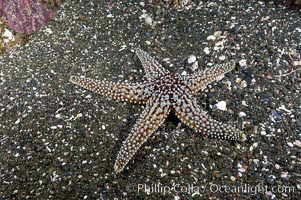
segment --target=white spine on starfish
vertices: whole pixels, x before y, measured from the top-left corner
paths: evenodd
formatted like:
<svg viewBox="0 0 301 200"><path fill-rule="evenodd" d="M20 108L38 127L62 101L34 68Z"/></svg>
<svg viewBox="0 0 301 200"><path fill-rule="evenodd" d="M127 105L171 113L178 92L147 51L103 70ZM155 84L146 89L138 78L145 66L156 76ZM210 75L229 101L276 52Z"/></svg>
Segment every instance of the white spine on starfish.
<svg viewBox="0 0 301 200"><path fill-rule="evenodd" d="M126 140L124 141L120 150L117 157L114 168L115 171L118 172L122 171L123 169L136 152L140 147L148 138L164 121L168 114L170 110L170 104L169 100L165 98L161 92L158 91L153 94L141 115L140 116ZM162 106L162 102L166 102L166 106Z"/></svg>
<svg viewBox="0 0 301 200"><path fill-rule="evenodd" d="M222 79L226 73L227 73L234 69L235 65L235 61L233 60L231 61L223 64L219 64L209 68L207 68L203 70L196 73L197 74L188 75L182 78L182 79L189 88L189 90L193 93L195 93L199 91L199 90L203 90L206 86L207 85L214 81L218 81Z"/></svg>
<svg viewBox="0 0 301 200"><path fill-rule="evenodd" d="M121 83L115 83L107 81L99 81L88 78L82 78L78 76L71 76L70 79L71 82L84 88L105 96L109 98L116 99L121 101L125 101L143 104L147 103L148 99L150 98L153 92L150 88L150 83L127 84Z"/></svg>
<svg viewBox="0 0 301 200"><path fill-rule="evenodd" d="M176 101L174 100L172 104L175 111L176 116L182 121L189 126L194 129L198 132L200 132L206 136L218 139L229 140L241 140L242 132L234 127L227 124L224 124L211 118L207 115L205 111L201 110L201 109L196 102L196 100L190 95L188 91L183 92L182 90L178 90L173 94L182 97Z"/></svg>
<svg viewBox="0 0 301 200"><path fill-rule="evenodd" d="M169 74L169 71L168 71L161 66L162 65L157 62L159 61L157 61L147 53L141 50L142 49L137 49L136 52L136 54L140 60L146 72L146 76L148 80L150 80L158 77L159 76L163 76Z"/></svg>

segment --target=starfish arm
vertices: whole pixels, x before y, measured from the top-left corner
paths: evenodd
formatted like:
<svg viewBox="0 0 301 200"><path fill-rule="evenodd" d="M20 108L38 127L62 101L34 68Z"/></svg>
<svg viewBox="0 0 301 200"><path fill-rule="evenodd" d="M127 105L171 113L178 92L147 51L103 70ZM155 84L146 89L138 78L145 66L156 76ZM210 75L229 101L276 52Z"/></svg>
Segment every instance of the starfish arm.
<svg viewBox="0 0 301 200"><path fill-rule="evenodd" d="M166 75L170 73L165 69L162 66L162 65L147 53L144 51L140 49L136 49L136 54L140 60L146 72L146 76L148 80L156 78L156 77Z"/></svg>
<svg viewBox="0 0 301 200"><path fill-rule="evenodd" d="M168 114L170 110L170 104L169 100L165 98L162 94L154 93L152 97L147 104L145 109L140 116L127 139L123 142L122 146L119 152L115 163L114 170L117 172L121 172L126 165L136 152L141 146L148 138L164 121Z"/></svg>
<svg viewBox="0 0 301 200"><path fill-rule="evenodd" d="M187 93L184 94L179 92L177 95L183 97L180 99L174 99L173 104L173 108L175 109L175 113L178 118L186 124L198 132L202 132L206 136L218 139L229 140L242 140L242 131L241 131L230 125L224 124L220 122L210 118L206 113L206 112L200 109L195 100L192 96Z"/></svg>
<svg viewBox="0 0 301 200"><path fill-rule="evenodd" d="M69 81L84 88L105 96L108 98L116 99L121 101L125 101L137 103L143 103L143 104L147 103L147 101L151 96L153 92L152 89L151 84L150 82L131 84L117 83L106 81L98 81L93 79L87 78L82 78L78 76L71 76Z"/></svg>
<svg viewBox="0 0 301 200"><path fill-rule="evenodd" d="M209 84L214 81L218 81L222 79L226 73L227 73L234 69L235 65L235 61L233 60L227 63L215 65L214 67L208 68L205 69L193 75L189 75L184 78L184 80L183 80L188 87L191 92L194 93L200 90L202 90Z"/></svg>

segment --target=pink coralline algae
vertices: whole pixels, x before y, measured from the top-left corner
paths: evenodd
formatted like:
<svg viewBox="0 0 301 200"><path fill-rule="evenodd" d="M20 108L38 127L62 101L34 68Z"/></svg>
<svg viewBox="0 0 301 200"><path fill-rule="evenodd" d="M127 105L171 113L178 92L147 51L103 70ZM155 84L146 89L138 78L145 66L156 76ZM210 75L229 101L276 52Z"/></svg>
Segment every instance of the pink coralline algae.
<svg viewBox="0 0 301 200"><path fill-rule="evenodd" d="M18 32L27 34L31 34L36 32L47 24L53 17L53 13L41 4L36 0L0 0L0 16L3 16L7 20L8 26Z"/></svg>

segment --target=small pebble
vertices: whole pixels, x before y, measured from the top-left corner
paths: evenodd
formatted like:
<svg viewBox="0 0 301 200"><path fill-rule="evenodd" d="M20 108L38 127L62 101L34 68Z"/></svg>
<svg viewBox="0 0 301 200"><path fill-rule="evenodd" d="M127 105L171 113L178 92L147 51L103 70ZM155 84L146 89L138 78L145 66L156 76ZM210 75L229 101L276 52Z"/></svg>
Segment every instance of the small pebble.
<svg viewBox="0 0 301 200"><path fill-rule="evenodd" d="M195 61L191 67L192 71L196 71L194 70L198 69L198 61L196 61L196 63Z"/></svg>
<svg viewBox="0 0 301 200"><path fill-rule="evenodd" d="M221 101L216 104L215 104L217 108L217 109L225 111L226 109L226 102L225 101Z"/></svg>
<svg viewBox="0 0 301 200"><path fill-rule="evenodd" d="M246 170L246 169L242 167L243 168L239 168L238 171L241 172L245 172Z"/></svg>
<svg viewBox="0 0 301 200"><path fill-rule="evenodd" d="M243 112L239 112L239 117L245 117L246 115L247 114Z"/></svg>
<svg viewBox="0 0 301 200"><path fill-rule="evenodd" d="M216 31L215 33L214 31L214 36L217 38L221 36L222 35L222 31Z"/></svg>
<svg viewBox="0 0 301 200"><path fill-rule="evenodd" d="M170 59L168 56L167 58L165 58L161 61L166 62L170 61Z"/></svg>
<svg viewBox="0 0 301 200"><path fill-rule="evenodd" d="M290 114L291 112L291 110L289 110L283 105L281 105L278 109L282 110Z"/></svg>
<svg viewBox="0 0 301 200"><path fill-rule="evenodd" d="M80 118L84 115L82 113L78 113L76 116L76 120L78 118Z"/></svg>
<svg viewBox="0 0 301 200"><path fill-rule="evenodd" d="M210 40L214 41L216 38L214 35L209 35L207 38L208 42Z"/></svg>
<svg viewBox="0 0 301 200"><path fill-rule="evenodd" d="M248 106L246 102L246 101L243 100L242 103L243 106Z"/></svg>
<svg viewBox="0 0 301 200"><path fill-rule="evenodd" d="M15 39L13 34L10 30L6 29L5 29L2 35L3 41L4 43L8 43L8 42L16 40Z"/></svg>
<svg viewBox="0 0 301 200"><path fill-rule="evenodd" d="M295 145L301 148L301 141L300 140L296 140L292 143Z"/></svg>
<svg viewBox="0 0 301 200"><path fill-rule="evenodd" d="M194 63L196 60L196 56L192 55L190 55L187 60L188 62L188 64Z"/></svg>
<svg viewBox="0 0 301 200"><path fill-rule="evenodd" d="M19 124L20 123L20 119L17 119L15 122L15 124Z"/></svg>
<svg viewBox="0 0 301 200"><path fill-rule="evenodd" d="M251 153L255 148L257 148L258 144L256 141L249 149Z"/></svg>
<svg viewBox="0 0 301 200"><path fill-rule="evenodd" d="M203 51L206 53L204 54L208 54L206 55L210 54L210 51L208 47L205 47Z"/></svg>
<svg viewBox="0 0 301 200"><path fill-rule="evenodd" d="M187 74L186 70L185 72L184 70L181 74L182 76L186 76Z"/></svg>
<svg viewBox="0 0 301 200"><path fill-rule="evenodd" d="M147 16L145 19L145 23L149 25L151 25L153 21L152 17L151 16Z"/></svg>
<svg viewBox="0 0 301 200"><path fill-rule="evenodd" d="M220 56L219 55L219 60L224 61L226 58L226 56L224 55Z"/></svg>
<svg viewBox="0 0 301 200"><path fill-rule="evenodd" d="M241 67L246 66L247 62L247 60L245 59L243 59L239 61L239 64Z"/></svg>
<svg viewBox="0 0 301 200"><path fill-rule="evenodd" d="M261 135L266 135L266 131L261 131Z"/></svg>
<svg viewBox="0 0 301 200"><path fill-rule="evenodd" d="M288 173L286 172L282 172L280 176L282 178L287 178L288 177Z"/></svg>
<svg viewBox="0 0 301 200"><path fill-rule="evenodd" d="M247 82L244 80L243 80L240 85L241 85L242 89L243 88L247 87Z"/></svg>
<svg viewBox="0 0 301 200"><path fill-rule="evenodd" d="M45 31L45 32L49 34L53 34L53 32L50 28L46 28Z"/></svg>

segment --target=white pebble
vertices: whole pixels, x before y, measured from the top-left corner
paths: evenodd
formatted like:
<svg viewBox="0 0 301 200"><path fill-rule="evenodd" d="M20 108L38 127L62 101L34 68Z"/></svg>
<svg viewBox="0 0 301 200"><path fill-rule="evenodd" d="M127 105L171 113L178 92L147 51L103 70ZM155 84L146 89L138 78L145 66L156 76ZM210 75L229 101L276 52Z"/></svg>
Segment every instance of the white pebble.
<svg viewBox="0 0 301 200"><path fill-rule="evenodd" d="M281 105L278 109L285 111L290 114L291 112L291 110L289 110L284 106L286 105Z"/></svg>
<svg viewBox="0 0 301 200"><path fill-rule="evenodd" d="M218 109L221 110L225 111L226 109L226 102L225 101L221 101L219 102L216 104L215 104Z"/></svg>
<svg viewBox="0 0 301 200"><path fill-rule="evenodd" d="M244 168L239 168L238 171L243 173L244 172L247 170Z"/></svg>
<svg viewBox="0 0 301 200"><path fill-rule="evenodd" d="M288 173L286 172L282 172L280 177L286 179L288 177Z"/></svg>
<svg viewBox="0 0 301 200"><path fill-rule="evenodd" d="M15 122L15 124L19 124L20 123L20 119L17 119Z"/></svg>
<svg viewBox="0 0 301 200"><path fill-rule="evenodd" d="M241 87L243 88L247 87L248 84L247 83L244 79L241 83Z"/></svg>
<svg viewBox="0 0 301 200"><path fill-rule="evenodd" d="M10 30L6 29L5 28L3 35L2 33L3 42L6 43L11 42L9 41L14 41L15 39L13 34Z"/></svg>
<svg viewBox="0 0 301 200"><path fill-rule="evenodd" d="M190 55L188 58L188 64L194 63L196 60L196 56L194 55Z"/></svg>
<svg viewBox="0 0 301 200"><path fill-rule="evenodd" d="M198 69L198 61L196 61L196 63L195 61L191 67L192 71L196 71L194 70Z"/></svg>
<svg viewBox="0 0 301 200"><path fill-rule="evenodd" d="M153 21L152 17L151 16L147 16L145 19L145 23L149 25L151 25Z"/></svg>
<svg viewBox="0 0 301 200"><path fill-rule="evenodd" d="M208 54L206 55L210 54L210 51L208 47L205 47L203 51L206 53L204 54Z"/></svg>
<svg viewBox="0 0 301 200"><path fill-rule="evenodd" d="M292 143L295 145L301 148L301 141L300 140L296 140Z"/></svg>
<svg viewBox="0 0 301 200"><path fill-rule="evenodd" d="M246 102L246 101L243 100L242 103L243 106L248 106Z"/></svg>
<svg viewBox="0 0 301 200"><path fill-rule="evenodd" d="M216 38L214 35L209 35L207 38L208 42L210 40L214 41Z"/></svg>
<svg viewBox="0 0 301 200"><path fill-rule="evenodd" d="M293 66L297 66L301 65L301 60L297 61L295 61L293 62Z"/></svg>
<svg viewBox="0 0 301 200"><path fill-rule="evenodd" d="M139 17L139 19L143 19L147 17L148 16L150 16L145 12L147 11L143 10L143 14Z"/></svg>
<svg viewBox="0 0 301 200"><path fill-rule="evenodd" d="M180 2L182 7L186 6L188 4L189 0L182 0L182 2L178 1Z"/></svg>
<svg viewBox="0 0 301 200"><path fill-rule="evenodd" d="M222 31L217 31L215 32L214 33L215 38L216 37L220 37L222 35Z"/></svg>
<svg viewBox="0 0 301 200"><path fill-rule="evenodd" d="M167 58L165 58L161 61L166 62L170 61L170 59L168 56Z"/></svg>
<svg viewBox="0 0 301 200"><path fill-rule="evenodd" d="M84 115L82 113L78 113L76 116L76 120L78 118L80 118Z"/></svg>
<svg viewBox="0 0 301 200"><path fill-rule="evenodd" d="M46 33L51 34L54 32L49 28L46 28L45 31Z"/></svg>
<svg viewBox="0 0 301 200"><path fill-rule="evenodd" d="M246 66L247 62L247 60L245 59L243 59L239 61L239 64L242 68L242 66Z"/></svg>
<svg viewBox="0 0 301 200"><path fill-rule="evenodd" d="M242 112L240 112L239 115L239 117L245 117L246 115L246 113Z"/></svg>
<svg viewBox="0 0 301 200"><path fill-rule="evenodd" d="M215 47L224 47L224 45L226 41L227 40L220 40L222 41L217 41L219 42L215 43Z"/></svg>
<svg viewBox="0 0 301 200"><path fill-rule="evenodd" d="M224 61L226 57L224 56L226 55L221 55L220 57L219 55L219 60Z"/></svg>
<svg viewBox="0 0 301 200"><path fill-rule="evenodd" d="M257 149L258 143L257 142L255 143L249 148L250 152L252 152L256 147Z"/></svg>
<svg viewBox="0 0 301 200"><path fill-rule="evenodd" d="M266 135L266 131L261 131L261 135Z"/></svg>

